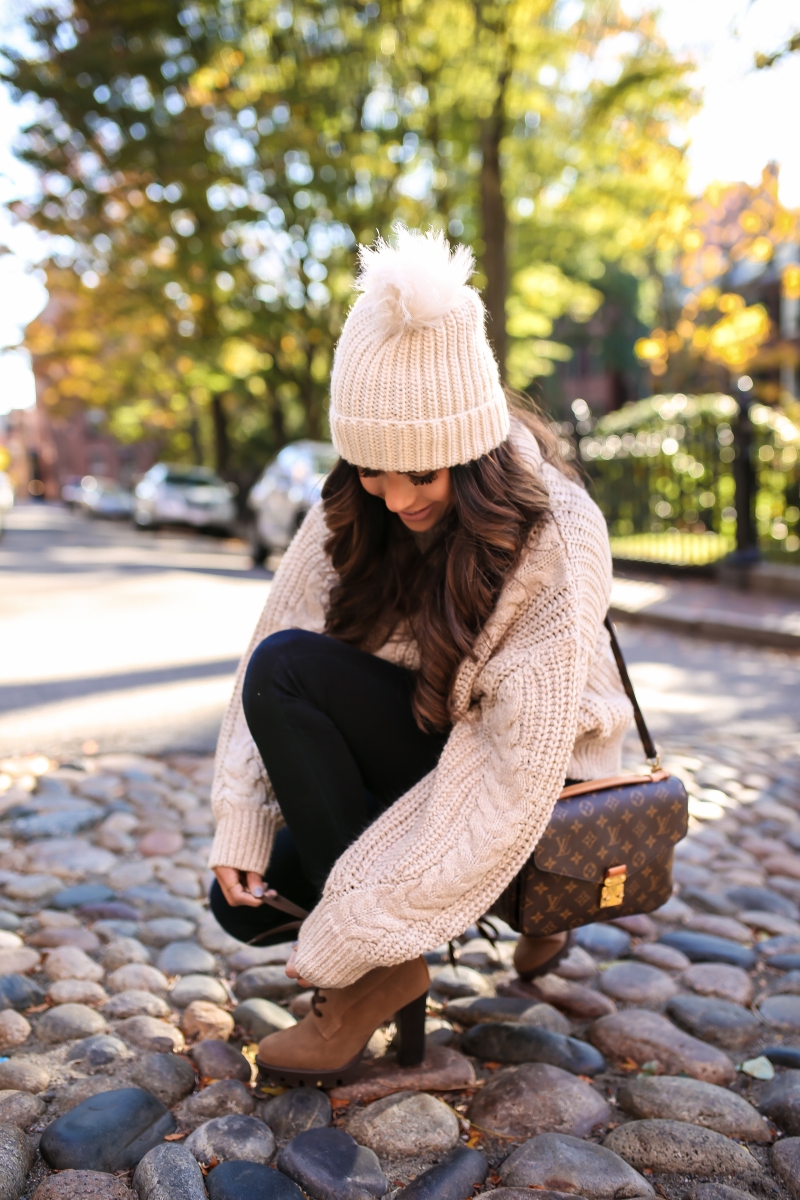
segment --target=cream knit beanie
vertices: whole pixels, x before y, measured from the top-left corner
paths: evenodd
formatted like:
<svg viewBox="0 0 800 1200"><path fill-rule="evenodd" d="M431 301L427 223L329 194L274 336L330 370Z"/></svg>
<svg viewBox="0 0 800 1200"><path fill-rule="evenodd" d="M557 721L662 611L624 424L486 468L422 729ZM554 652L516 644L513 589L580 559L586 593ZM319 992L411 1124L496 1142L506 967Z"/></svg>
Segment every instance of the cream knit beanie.
<svg viewBox="0 0 800 1200"><path fill-rule="evenodd" d="M431 231L423 234L397 226L393 246L379 238L374 249L362 247L356 288L361 294L346 319L336 351L332 373L330 417L333 444L343 459L355 465L378 470L421 473L475 460L500 444L509 433L509 414L496 363L486 337L484 306L477 292L467 284L475 268L471 249L461 245L452 252L442 233Z"/></svg>

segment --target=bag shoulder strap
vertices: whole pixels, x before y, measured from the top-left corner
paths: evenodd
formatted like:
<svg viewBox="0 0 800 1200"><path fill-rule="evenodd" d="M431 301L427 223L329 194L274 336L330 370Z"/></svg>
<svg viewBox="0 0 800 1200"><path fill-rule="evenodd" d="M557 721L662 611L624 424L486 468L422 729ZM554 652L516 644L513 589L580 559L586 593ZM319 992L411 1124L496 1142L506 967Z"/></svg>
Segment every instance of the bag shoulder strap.
<svg viewBox="0 0 800 1200"><path fill-rule="evenodd" d="M657 770L660 765L660 757L636 697L623 655L610 617L606 615L604 624L609 634L612 651L625 692L632 705L637 728L647 761L652 770Z"/></svg>

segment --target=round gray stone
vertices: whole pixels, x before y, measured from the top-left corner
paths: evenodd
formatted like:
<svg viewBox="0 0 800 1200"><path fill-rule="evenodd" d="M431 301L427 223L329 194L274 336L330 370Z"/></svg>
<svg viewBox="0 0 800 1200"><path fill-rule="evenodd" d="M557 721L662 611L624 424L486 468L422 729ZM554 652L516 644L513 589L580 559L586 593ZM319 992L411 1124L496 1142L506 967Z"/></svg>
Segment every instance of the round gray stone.
<svg viewBox="0 0 800 1200"><path fill-rule="evenodd" d="M169 987L169 982L163 972L148 964L142 963L129 963L112 972L104 982L111 992L117 993L133 990L149 991L161 995L165 995Z"/></svg>
<svg viewBox="0 0 800 1200"><path fill-rule="evenodd" d="M151 992L135 989L131 989L114 995L103 1005L102 1010L104 1016L110 1019L121 1020L137 1016L148 1016L160 1018L167 1018L170 1014L170 1007L162 997Z"/></svg>
<svg viewBox="0 0 800 1200"><path fill-rule="evenodd" d="M678 993L678 987L674 979L664 971L642 962L631 961L614 964L601 974L599 986L605 994L620 1002L656 1008L664 1004Z"/></svg>
<svg viewBox="0 0 800 1200"><path fill-rule="evenodd" d="M131 1074L132 1082L155 1095L167 1108L171 1108L186 1096L193 1091L196 1081L195 1071L187 1058L171 1053L151 1053L145 1055L137 1061Z"/></svg>
<svg viewBox="0 0 800 1200"><path fill-rule="evenodd" d="M758 1104L759 1110L777 1125L784 1133L794 1136L800 1135L800 1070L790 1069L769 1082L761 1094Z"/></svg>
<svg viewBox="0 0 800 1200"><path fill-rule="evenodd" d="M276 1145L273 1133L265 1124L252 1116L237 1114L231 1114L206 1121L186 1139L185 1146L199 1162L208 1165L215 1159L218 1163L232 1159L266 1163L273 1157Z"/></svg>
<svg viewBox="0 0 800 1200"><path fill-rule="evenodd" d="M137 1088L124 1088L104 1092L82 1102L48 1126L42 1135L40 1150L45 1161L56 1170L73 1169L88 1169L112 1172L132 1169L153 1146L162 1142L166 1134L175 1131L175 1120L157 1098L148 1092Z"/></svg>
<svg viewBox="0 0 800 1200"><path fill-rule="evenodd" d="M184 1045L184 1035L175 1027L166 1021L148 1016L134 1016L121 1021L117 1027L117 1032L130 1044L142 1050L156 1052L165 1052L182 1049Z"/></svg>
<svg viewBox="0 0 800 1200"><path fill-rule="evenodd" d="M533 1063L505 1069L492 1077L473 1098L467 1111L468 1119L488 1131L516 1138L528 1138L544 1132L557 1132L579 1137L588 1137L608 1125L611 1113L608 1103L589 1085L568 1072L549 1064Z"/></svg>
<svg viewBox="0 0 800 1200"><path fill-rule="evenodd" d="M403 1200L460 1200L473 1194L474 1189L483 1185L488 1174L489 1167L485 1154L460 1143L445 1155L432 1167L418 1175L404 1189ZM525 1200L531 1200L526 1192Z"/></svg>
<svg viewBox="0 0 800 1200"><path fill-rule="evenodd" d="M766 1143L772 1141L772 1135L767 1124L754 1108L742 1097L721 1087L689 1078L670 1076L638 1076L627 1080L619 1089L617 1099L619 1106L626 1112L639 1119L665 1119L682 1121L714 1130L719 1133L742 1140Z"/></svg>
<svg viewBox="0 0 800 1200"><path fill-rule="evenodd" d="M786 995L775 995L769 996L760 1003L759 1011L763 1020L774 1029L787 1033L797 1033L800 1029L800 996L790 994Z"/></svg>
<svg viewBox="0 0 800 1200"><path fill-rule="evenodd" d="M303 1200L303 1194L294 1182L278 1171L259 1163L237 1161L233 1160L216 1166L208 1175L206 1179L209 1200Z"/></svg>
<svg viewBox="0 0 800 1200"><path fill-rule="evenodd" d="M377 1157L372 1150L358 1145L352 1137L343 1130L331 1128L314 1128L299 1134L281 1152L277 1161L278 1168L316 1200L367 1200L370 1196L383 1197L389 1189L389 1183L382 1171Z"/></svg>
<svg viewBox="0 0 800 1200"><path fill-rule="evenodd" d="M601 1053L587 1042L534 1026L508 1022L477 1024L461 1038L462 1049L468 1054L489 1061L514 1064L529 1062L547 1063L566 1070L575 1075L594 1075L605 1069L607 1064Z"/></svg>
<svg viewBox="0 0 800 1200"><path fill-rule="evenodd" d="M217 1081L188 1097L181 1106L179 1115L181 1124L196 1127L210 1119L236 1113L251 1115L255 1112L256 1103L251 1092L238 1080L228 1079Z"/></svg>
<svg viewBox="0 0 800 1200"><path fill-rule="evenodd" d="M349 1121L348 1131L360 1145L365 1145L384 1157L407 1156L440 1155L453 1148L459 1140L460 1130L458 1119L453 1111L439 1100L425 1093L413 1092L398 1092L369 1104Z"/></svg>
<svg viewBox="0 0 800 1200"><path fill-rule="evenodd" d="M641 943L632 950L632 958L663 970L672 971L681 971L690 966L690 961L687 956L680 951L658 943Z"/></svg>
<svg viewBox="0 0 800 1200"><path fill-rule="evenodd" d="M698 963L689 967L682 975L682 983L700 995L712 996L748 1007L752 999L754 990L752 980L746 971L739 967L718 963Z"/></svg>
<svg viewBox="0 0 800 1200"><path fill-rule="evenodd" d="M208 1200L202 1172L196 1159L183 1144L170 1143L154 1147L140 1161L133 1178L133 1186L140 1200Z"/></svg>
<svg viewBox="0 0 800 1200"><path fill-rule="evenodd" d="M130 963L149 963L151 959L150 950L134 937L123 937L114 939L105 946L101 955L101 962L106 971L113 971Z"/></svg>
<svg viewBox="0 0 800 1200"><path fill-rule="evenodd" d="M649 1182L616 1153L605 1147L568 1135L553 1133L545 1133L534 1137L514 1151L498 1168L501 1180L505 1188L532 1188L573 1193L591 1200L627 1200L634 1197L654 1196L654 1191Z"/></svg>
<svg viewBox="0 0 800 1200"><path fill-rule="evenodd" d="M139 928L139 937L141 942L159 949L173 942L183 942L194 937L196 926L193 921L175 917L165 917L154 919L141 924Z"/></svg>
<svg viewBox="0 0 800 1200"><path fill-rule="evenodd" d="M28 1129L44 1112L46 1107L43 1100L29 1092L14 1090L0 1090L0 1125L13 1125L21 1129Z"/></svg>
<svg viewBox="0 0 800 1200"><path fill-rule="evenodd" d="M735 1070L729 1057L720 1050L681 1031L662 1015L644 1010L633 1009L600 1018L588 1030L589 1039L607 1058L615 1062L631 1060L640 1066L656 1061L667 1074L684 1074L716 1084L730 1084L735 1078Z"/></svg>
<svg viewBox="0 0 800 1200"><path fill-rule="evenodd" d="M0 1062L0 1089L26 1091L34 1094L44 1091L50 1083L50 1072L43 1062L36 1058L27 1055L12 1058Z"/></svg>
<svg viewBox="0 0 800 1200"><path fill-rule="evenodd" d="M223 1041L214 1039L206 1039L195 1044L188 1052L194 1063L201 1078L210 1080L228 1078L235 1078L249 1084L251 1077L251 1066L248 1060L237 1050Z"/></svg>
<svg viewBox="0 0 800 1200"><path fill-rule="evenodd" d="M14 1125L0 1125L0 1200L18 1200L25 1188L27 1174L33 1164L34 1154L31 1144L23 1132Z"/></svg>
<svg viewBox="0 0 800 1200"><path fill-rule="evenodd" d="M729 1049L740 1049L749 1044L759 1032L761 1027L757 1017L747 1009L729 1002L710 997L681 995L671 1000L667 1006L667 1012L675 1022L694 1036Z"/></svg>
<svg viewBox="0 0 800 1200"><path fill-rule="evenodd" d="M612 925L603 923L596 923L580 927L572 931L573 942L599 959L614 959L621 958L629 954L631 945L631 937L626 931Z"/></svg>
<svg viewBox="0 0 800 1200"><path fill-rule="evenodd" d="M296 995L300 989L297 981L286 976L284 967L267 965L250 968L239 975L234 986L234 991L238 999L243 1000L254 998L277 1000L286 1000Z"/></svg>
<svg viewBox="0 0 800 1200"><path fill-rule="evenodd" d="M630 1122L615 1129L605 1138L604 1145L618 1154L638 1171L648 1169L657 1173L710 1176L726 1176L735 1175L758 1180L761 1173L760 1164L745 1148L716 1131L680 1121L650 1119Z"/></svg>
<svg viewBox="0 0 800 1200"><path fill-rule="evenodd" d="M264 1037L296 1024L296 1019L286 1010L268 999L258 998L251 998L238 1005L233 1012L234 1021L254 1039L259 1041Z"/></svg>
<svg viewBox="0 0 800 1200"><path fill-rule="evenodd" d="M556 1033L569 1034L572 1029L569 1020L553 1006L545 1003L533 1003L527 998L493 996L495 997L464 997L450 1000L442 1013L446 1019L468 1027L483 1023L498 1022L518 1022L544 1028Z"/></svg>
<svg viewBox="0 0 800 1200"><path fill-rule="evenodd" d="M771 1151L771 1164L774 1172L795 1197L800 1197L800 1137L790 1137L776 1142Z"/></svg>
<svg viewBox="0 0 800 1200"><path fill-rule="evenodd" d="M327 1127L332 1123L332 1106L326 1094L320 1090L295 1088L288 1090L263 1104L260 1110L261 1119L271 1128L280 1143L287 1142L299 1134L309 1129Z"/></svg>
<svg viewBox="0 0 800 1200"><path fill-rule="evenodd" d="M182 976L176 983L169 994L169 1001L177 1008L185 1008L194 1001L204 1001L219 1005L225 1005L228 1001L228 994L222 983L217 979L211 976L202 974L191 974Z"/></svg>
<svg viewBox="0 0 800 1200"><path fill-rule="evenodd" d="M67 1055L67 1061L80 1064L83 1069L90 1072L104 1068L117 1061L130 1057L130 1052L122 1040L112 1035L98 1034L82 1040L71 1047Z"/></svg>
<svg viewBox="0 0 800 1200"><path fill-rule="evenodd" d="M168 976L198 974L208 974L216 971L217 966L215 957L195 942L189 941L173 942L165 946L158 955L157 968Z"/></svg>
<svg viewBox="0 0 800 1200"><path fill-rule="evenodd" d="M38 1039L50 1043L59 1043L75 1039L87 1037L105 1031L106 1022L103 1016L95 1010L83 1004L64 1004L55 1006L42 1015L37 1022L35 1032Z"/></svg>

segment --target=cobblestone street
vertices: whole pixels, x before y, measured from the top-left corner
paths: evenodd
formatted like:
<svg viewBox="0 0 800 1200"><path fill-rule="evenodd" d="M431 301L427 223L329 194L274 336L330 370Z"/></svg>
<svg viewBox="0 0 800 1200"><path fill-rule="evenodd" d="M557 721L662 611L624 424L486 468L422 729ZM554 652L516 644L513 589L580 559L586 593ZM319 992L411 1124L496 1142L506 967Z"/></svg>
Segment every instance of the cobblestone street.
<svg viewBox="0 0 800 1200"><path fill-rule="evenodd" d="M38 1198L158 1196L261 1196L286 1195L292 1179L311 1197L381 1195L412 1181L409 1196L465 1196L474 1185L512 1200L530 1187L605 1200L619 1195L720 1200L792 1192L800 1142L800 947L800 732L756 717L729 731L724 724L663 738L667 761L691 791L691 832L676 854L677 895L658 913L578 930L569 956L553 974L523 985L510 968L513 936L504 930L495 946L470 929L457 946L455 971L444 947L432 952L427 1057L423 1067L401 1073L393 1063L391 1026L375 1033L359 1081L329 1093L263 1093L253 1086L255 1042L307 1013L310 999L282 971L290 947L255 949L229 939L207 911L211 757L187 754L145 757L127 753L74 756L60 763L38 755L0 763L0 1114L2 1171L29 1174L23 1196ZM213 1189L216 1162L277 1164L280 1173L228 1167ZM15 1127L42 1143L35 1157Z"/></svg>

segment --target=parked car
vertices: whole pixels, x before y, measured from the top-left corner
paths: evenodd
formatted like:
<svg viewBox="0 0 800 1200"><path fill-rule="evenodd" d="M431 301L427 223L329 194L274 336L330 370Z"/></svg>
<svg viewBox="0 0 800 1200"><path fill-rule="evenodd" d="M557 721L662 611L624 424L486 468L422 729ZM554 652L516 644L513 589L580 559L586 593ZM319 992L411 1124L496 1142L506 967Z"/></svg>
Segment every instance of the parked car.
<svg viewBox="0 0 800 1200"><path fill-rule="evenodd" d="M88 475L83 477L71 505L90 516L112 518L128 518L132 515L134 507L134 498L132 492L113 479Z"/></svg>
<svg viewBox="0 0 800 1200"><path fill-rule="evenodd" d="M0 471L0 534L4 526L5 517L14 504L14 493L10 478L5 471Z"/></svg>
<svg viewBox="0 0 800 1200"><path fill-rule="evenodd" d="M159 463L147 472L135 489L134 523L140 528L153 528L163 523L175 523L232 532L237 514L234 499L237 490L235 485L227 484L209 468Z"/></svg>
<svg viewBox="0 0 800 1200"><path fill-rule="evenodd" d="M82 490L81 486L82 480L82 476L71 475L66 478L61 490L61 498L68 508L73 509L78 503L80 499Z"/></svg>
<svg viewBox="0 0 800 1200"><path fill-rule="evenodd" d="M330 443L303 440L286 446L266 468L250 492L247 502L253 513L250 542L253 563L262 565L271 551L286 549L309 510L319 497L324 480L338 459L338 454Z"/></svg>

